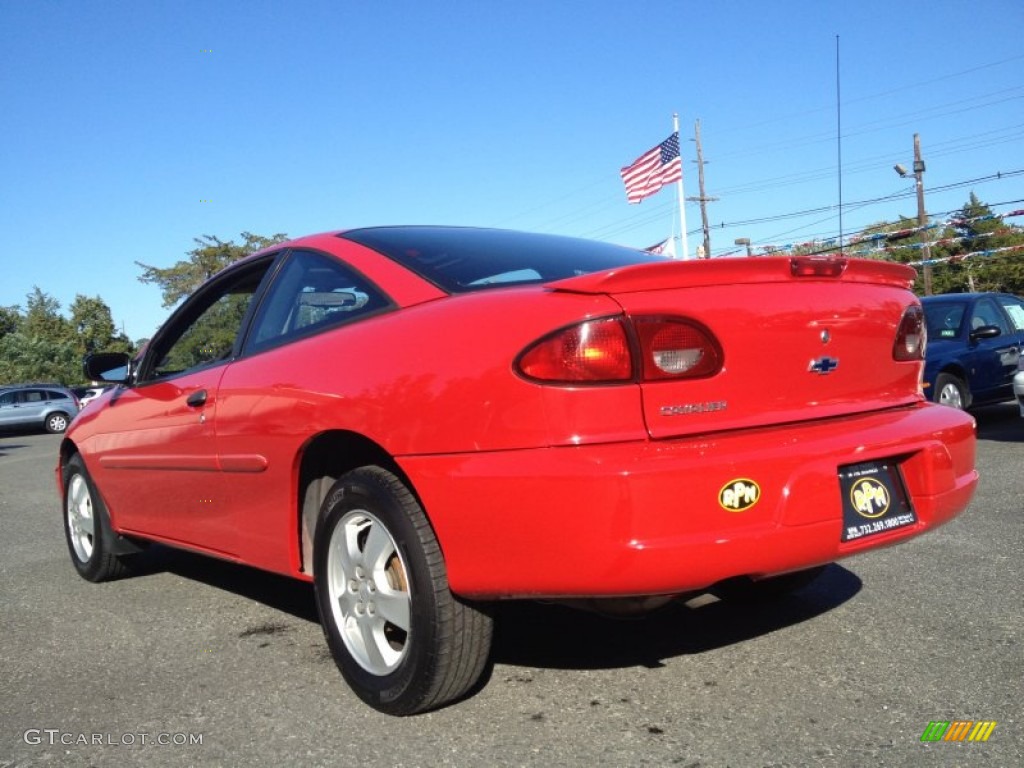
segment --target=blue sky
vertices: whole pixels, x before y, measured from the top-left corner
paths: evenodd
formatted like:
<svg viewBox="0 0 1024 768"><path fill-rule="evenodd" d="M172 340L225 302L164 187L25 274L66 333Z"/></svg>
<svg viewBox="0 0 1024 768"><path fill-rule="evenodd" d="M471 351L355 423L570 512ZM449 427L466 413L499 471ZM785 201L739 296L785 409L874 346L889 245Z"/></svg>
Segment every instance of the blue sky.
<svg viewBox="0 0 1024 768"><path fill-rule="evenodd" d="M1 0L0 10L0 95L3 147L0 157L0 223L8 243L0 268L0 306L21 305L35 285L68 307L77 294L103 297L131 338L147 337L167 315L157 288L139 283L136 260L163 267L183 258L200 234L238 240L239 232L301 234L373 224L434 223L506 227L581 236L644 247L670 236L679 226L674 187L633 206L626 201L618 170L671 133L673 111L680 114L686 195L698 195L692 126L701 119L706 176L713 255L735 250L734 238L782 244L838 235L838 211L781 217L837 204L836 35L840 36L844 228L847 234L880 220L917 215L912 182L897 177L892 164L912 165L914 132L921 134L928 210L937 216L961 206L971 191L992 204L1024 199L1024 134L1024 4L1020 0L823 2L490 0L285 2ZM688 230L700 227L699 208L686 205ZM859 203L901 193L908 196L872 204ZM702 235L689 235L691 253ZM1004 178L965 183L1000 173Z"/></svg>

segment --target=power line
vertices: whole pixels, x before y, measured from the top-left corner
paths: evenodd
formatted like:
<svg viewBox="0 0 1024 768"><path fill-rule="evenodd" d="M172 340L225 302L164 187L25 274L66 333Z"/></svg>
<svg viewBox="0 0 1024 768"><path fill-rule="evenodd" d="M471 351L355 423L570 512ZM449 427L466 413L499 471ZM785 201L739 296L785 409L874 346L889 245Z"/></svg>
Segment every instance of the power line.
<svg viewBox="0 0 1024 768"><path fill-rule="evenodd" d="M662 206L645 205L643 210L632 210L625 216L620 215L621 195L608 194L532 225L538 231L572 230L577 222L605 219L602 224L584 227L578 234L594 237L615 237L647 226L663 218ZM935 105L861 124L846 132L843 136L857 136L918 122L933 120L952 113L989 108L1024 97L1021 85L939 103ZM929 157L946 156L1017 141L1024 135L1020 130L1024 125L1018 124L978 132L929 146ZM737 186L717 188L712 185L707 192L722 198L820 181L832 177L835 168L820 168L758 180L751 180ZM911 84L846 100L847 104L866 103L923 86L972 75L1024 59L1022 54L917 81ZM566 201L570 201L593 189L607 186L611 174L602 174L572 190L502 219L498 225L517 220ZM834 140L832 134L813 134L796 140L790 139L732 152L715 151L716 162L756 152L762 154ZM903 156L903 151L855 159L844 157L843 176L874 172L878 165ZM721 136L784 120L792 120L807 112L781 110L780 116L756 123L744 122L743 126L716 131L716 135ZM898 194L866 202L870 204L902 199ZM838 217L838 209L818 208L809 210L808 215L831 211ZM778 219L772 215L750 220L768 222ZM822 106L809 112L823 112L830 108ZM947 188L928 189L930 195ZM794 218L800 214L790 214L786 218Z"/></svg>
<svg viewBox="0 0 1024 768"><path fill-rule="evenodd" d="M785 220L827 212L831 214L825 218L797 228L771 236L771 240L835 219L838 215L837 206L823 206L815 208L753 219L721 223L713 228L723 230L733 227L747 226ZM1024 174L1024 168L1007 172L999 172L984 176L929 188L929 194L961 188L986 181L1009 179ZM855 210L882 202L909 198L916 196L916 189L902 191L879 197L844 204L844 209ZM694 234L700 230L692 230Z"/></svg>
<svg viewBox="0 0 1024 768"><path fill-rule="evenodd" d="M837 206L822 206L799 211L786 213L719 224L717 228L722 229L734 226L744 226L788 219L837 209ZM1015 177L1024 174L1024 169L1005 172L998 172L985 176L944 185L929 187L929 194L955 189L981 182ZM911 197L915 195L915 191L903 191L897 193L844 204L844 207L855 206L861 206Z"/></svg>

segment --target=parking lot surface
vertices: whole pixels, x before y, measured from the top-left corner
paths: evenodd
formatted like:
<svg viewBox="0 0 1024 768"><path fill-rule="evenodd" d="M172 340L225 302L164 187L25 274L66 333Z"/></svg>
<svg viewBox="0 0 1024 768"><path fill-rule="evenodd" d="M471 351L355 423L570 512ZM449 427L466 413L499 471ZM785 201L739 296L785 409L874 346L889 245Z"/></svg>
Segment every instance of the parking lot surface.
<svg viewBox="0 0 1024 768"><path fill-rule="evenodd" d="M553 766L1011 766L1024 764L1024 597L1024 423L1012 403L980 411L978 463L982 478L974 503L961 517L928 536L832 565L814 585L777 602L753 606L713 600L678 605L642 620L618 621L550 605L519 602L500 606L492 673L473 697L445 709L409 719L388 718L364 706L345 686L325 647L310 585L160 547L150 552L141 575L97 586L79 579L69 562L52 471L60 435L0 433L0 523L4 532L0 585L0 767L124 765ZM930 722L995 721L986 742L921 742Z"/></svg>

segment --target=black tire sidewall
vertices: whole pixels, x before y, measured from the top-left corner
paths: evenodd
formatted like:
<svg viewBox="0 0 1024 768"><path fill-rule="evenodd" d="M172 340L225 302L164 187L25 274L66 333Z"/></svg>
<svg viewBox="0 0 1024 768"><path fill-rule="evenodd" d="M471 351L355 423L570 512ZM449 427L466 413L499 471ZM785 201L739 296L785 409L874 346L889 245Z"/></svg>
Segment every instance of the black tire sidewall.
<svg viewBox="0 0 1024 768"><path fill-rule="evenodd" d="M63 474L63 494L62 515L66 542L73 565L80 575L90 581L99 580L105 553L106 511L93 483L80 457L76 454L66 464ZM75 475L82 477L90 494L94 521L93 548L88 561L82 561L76 552L72 540L68 517L68 498L71 481Z"/></svg>
<svg viewBox="0 0 1024 768"><path fill-rule="evenodd" d="M361 699L378 710L394 714L406 714L417 710L418 703L429 696L435 657L438 606L430 571L417 530L402 503L378 477L364 470L355 470L339 480L328 494L323 505L314 543L314 582L318 609L329 648L344 678ZM410 628L405 657L393 672L381 677L368 672L351 656L334 620L327 583L327 551L332 534L344 516L352 510L363 510L371 514L387 528L406 566L406 576L411 597Z"/></svg>
<svg viewBox="0 0 1024 768"><path fill-rule="evenodd" d="M941 395L943 390L947 384L953 384L958 389L962 405L962 411L967 409L969 395L965 383L956 375L948 373L940 373L936 379L935 403L941 403Z"/></svg>

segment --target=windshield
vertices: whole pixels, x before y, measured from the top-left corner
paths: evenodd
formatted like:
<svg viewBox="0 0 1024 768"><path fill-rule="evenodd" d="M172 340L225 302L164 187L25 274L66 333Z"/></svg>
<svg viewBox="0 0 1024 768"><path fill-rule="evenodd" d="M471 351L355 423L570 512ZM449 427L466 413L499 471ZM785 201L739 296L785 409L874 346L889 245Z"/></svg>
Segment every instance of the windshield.
<svg viewBox="0 0 1024 768"><path fill-rule="evenodd" d="M412 226L371 228L348 231L337 236L366 246L385 255L449 293L460 293L510 285L547 282L628 265L664 261L664 257L612 244L560 236L499 230L447 227Z"/></svg>

